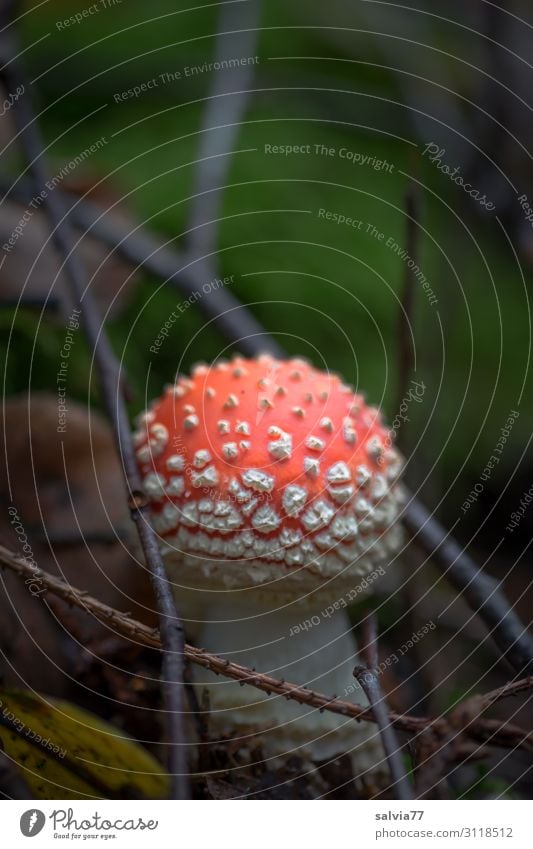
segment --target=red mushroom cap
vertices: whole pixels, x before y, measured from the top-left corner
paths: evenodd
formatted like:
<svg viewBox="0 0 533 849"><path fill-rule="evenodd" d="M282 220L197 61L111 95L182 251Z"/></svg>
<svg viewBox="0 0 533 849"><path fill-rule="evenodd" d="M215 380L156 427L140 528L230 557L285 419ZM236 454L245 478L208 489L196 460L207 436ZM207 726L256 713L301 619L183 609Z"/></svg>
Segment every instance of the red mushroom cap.
<svg viewBox="0 0 533 849"><path fill-rule="evenodd" d="M313 576L329 577L342 573L345 577L366 574L402 543L397 520L402 501L398 477L403 464L377 411L334 374L319 371L301 359L281 361L264 354L254 360L237 357L230 362L196 366L190 378L181 377L140 418L135 440L144 489L152 504L154 527L162 539L164 552L200 573L213 575L227 587L264 583L290 575ZM248 562L246 574L240 574L229 561Z"/></svg>

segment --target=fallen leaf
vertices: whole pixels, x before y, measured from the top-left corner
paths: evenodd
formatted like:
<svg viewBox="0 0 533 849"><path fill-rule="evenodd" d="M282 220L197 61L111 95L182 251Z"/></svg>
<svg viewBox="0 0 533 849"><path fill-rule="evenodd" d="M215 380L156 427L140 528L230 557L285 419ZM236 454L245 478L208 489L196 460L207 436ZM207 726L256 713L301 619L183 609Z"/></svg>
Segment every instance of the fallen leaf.
<svg viewBox="0 0 533 849"><path fill-rule="evenodd" d="M161 764L145 749L112 726L66 701L48 699L28 691L0 691L0 741L7 755L17 763L33 796L41 799L128 798L158 799L168 797L169 778Z"/></svg>

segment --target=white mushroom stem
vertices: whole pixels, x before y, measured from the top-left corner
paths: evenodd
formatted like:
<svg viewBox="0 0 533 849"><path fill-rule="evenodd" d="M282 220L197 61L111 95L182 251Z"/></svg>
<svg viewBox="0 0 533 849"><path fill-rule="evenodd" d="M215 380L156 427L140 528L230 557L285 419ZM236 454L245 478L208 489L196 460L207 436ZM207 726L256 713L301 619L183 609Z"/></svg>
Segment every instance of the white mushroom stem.
<svg viewBox="0 0 533 849"><path fill-rule="evenodd" d="M358 662L356 645L347 615L341 610L331 616L323 615L324 607L314 610L295 604L270 610L265 607L253 607L246 592L246 603L231 601L228 596L207 608L204 624L198 635L200 645L228 659L264 673L362 704L369 704L351 671ZM215 675L204 669L196 668L194 674L197 687L208 690L210 712L209 729L214 738L240 736L244 749L252 749L258 742L253 736L260 733L262 750L266 759L297 755L314 762L324 761L345 753L351 754L356 775L383 767L383 752L376 727L303 705Z"/></svg>

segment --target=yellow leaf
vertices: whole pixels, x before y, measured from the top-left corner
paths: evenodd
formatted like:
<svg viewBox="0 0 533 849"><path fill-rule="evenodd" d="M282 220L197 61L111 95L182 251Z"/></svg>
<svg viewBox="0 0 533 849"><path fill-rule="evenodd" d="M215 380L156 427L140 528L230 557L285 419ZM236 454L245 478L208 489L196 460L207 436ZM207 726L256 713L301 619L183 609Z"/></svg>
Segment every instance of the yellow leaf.
<svg viewBox="0 0 533 849"><path fill-rule="evenodd" d="M170 779L160 763L148 752L117 729L89 713L67 702L44 697L25 691L0 691L0 742L6 754L20 766L25 781L34 798L47 799L117 798L122 799L141 798L150 799L167 798Z"/></svg>

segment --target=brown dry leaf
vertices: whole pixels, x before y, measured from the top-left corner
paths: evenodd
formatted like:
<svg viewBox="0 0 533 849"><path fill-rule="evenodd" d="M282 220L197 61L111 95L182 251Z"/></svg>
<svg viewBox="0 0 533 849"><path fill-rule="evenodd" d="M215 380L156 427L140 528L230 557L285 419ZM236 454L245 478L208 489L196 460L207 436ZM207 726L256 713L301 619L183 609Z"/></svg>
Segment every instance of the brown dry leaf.
<svg viewBox="0 0 533 849"><path fill-rule="evenodd" d="M58 433L57 397L46 393L34 393L29 398L20 396L5 402L6 441L0 453L0 494L7 508L0 515L0 537L5 545L17 553L33 556L39 567L64 577L112 606L128 611L152 624L156 622L147 572L128 554L127 545L135 533L127 509L123 477L110 428L101 415L69 401L65 432ZM54 694L65 694L66 649L72 662L92 638L100 634L112 636L112 632L82 613L72 613L57 624L38 592L33 593L15 576L2 574L0 588L0 645L8 659L2 674L19 686L22 682ZM79 644L74 648L63 631L71 632Z"/></svg>

